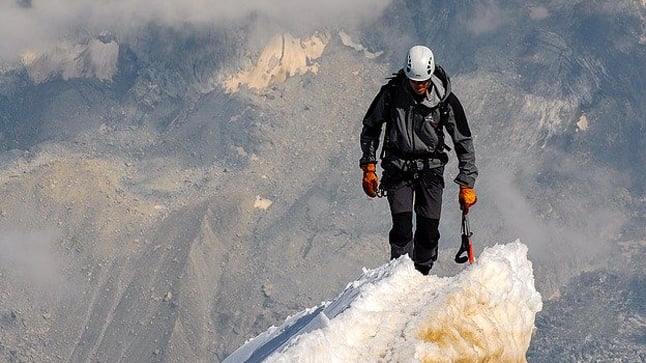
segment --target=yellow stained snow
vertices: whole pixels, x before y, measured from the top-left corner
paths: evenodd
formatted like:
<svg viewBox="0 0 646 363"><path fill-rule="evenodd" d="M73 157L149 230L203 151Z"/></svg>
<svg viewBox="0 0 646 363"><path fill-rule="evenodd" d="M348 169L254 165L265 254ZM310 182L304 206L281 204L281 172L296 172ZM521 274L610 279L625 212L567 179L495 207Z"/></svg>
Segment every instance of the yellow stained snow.
<svg viewBox="0 0 646 363"><path fill-rule="evenodd" d="M264 49L254 67L243 71L225 80L224 85L228 93L236 92L243 84L252 89L263 89L272 84L281 83L291 76L308 72L318 73L319 64L313 61L321 56L328 42L327 37L315 35L305 40L300 40L287 33L274 36Z"/></svg>

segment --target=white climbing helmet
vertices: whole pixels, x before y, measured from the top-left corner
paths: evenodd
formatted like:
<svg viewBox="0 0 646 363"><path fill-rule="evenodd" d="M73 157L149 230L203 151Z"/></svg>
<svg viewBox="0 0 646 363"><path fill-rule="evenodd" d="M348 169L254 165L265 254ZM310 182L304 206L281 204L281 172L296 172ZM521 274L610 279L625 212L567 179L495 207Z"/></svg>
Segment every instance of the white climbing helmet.
<svg viewBox="0 0 646 363"><path fill-rule="evenodd" d="M430 79L435 69L435 65L434 56L431 50L427 46L415 45L408 51L406 63L404 68L407 78L414 81L425 81Z"/></svg>

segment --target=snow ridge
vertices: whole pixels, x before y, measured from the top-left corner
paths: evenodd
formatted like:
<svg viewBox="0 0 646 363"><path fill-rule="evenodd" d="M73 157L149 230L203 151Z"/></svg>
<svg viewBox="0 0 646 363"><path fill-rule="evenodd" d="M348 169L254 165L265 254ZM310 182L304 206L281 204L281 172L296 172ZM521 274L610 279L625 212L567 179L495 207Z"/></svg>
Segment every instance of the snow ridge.
<svg viewBox="0 0 646 363"><path fill-rule="evenodd" d="M352 283L332 302L326 302L287 319L281 327L274 327L248 342L226 359L225 363L258 361L275 362L402 362L406 361L425 362L489 361L504 362L524 362L531 338L536 313L542 309L541 296L535 289L531 262L527 260L527 247L518 241L505 245L496 245L484 251L476 263L454 277L423 276L414 269L412 261L406 256L373 270L366 270L360 278Z"/></svg>

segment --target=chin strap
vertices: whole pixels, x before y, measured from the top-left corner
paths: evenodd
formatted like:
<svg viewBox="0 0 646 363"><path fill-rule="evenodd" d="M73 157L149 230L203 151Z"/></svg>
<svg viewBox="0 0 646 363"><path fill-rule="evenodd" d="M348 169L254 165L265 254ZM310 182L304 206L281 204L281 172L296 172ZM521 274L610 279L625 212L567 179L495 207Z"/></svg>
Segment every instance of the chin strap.
<svg viewBox="0 0 646 363"><path fill-rule="evenodd" d="M470 265L474 263L475 259L471 237L474 234L470 231L469 222L466 213L462 213L462 226L461 245L459 250L455 257L455 262L461 264L469 261ZM466 257L461 255L466 252L467 253Z"/></svg>

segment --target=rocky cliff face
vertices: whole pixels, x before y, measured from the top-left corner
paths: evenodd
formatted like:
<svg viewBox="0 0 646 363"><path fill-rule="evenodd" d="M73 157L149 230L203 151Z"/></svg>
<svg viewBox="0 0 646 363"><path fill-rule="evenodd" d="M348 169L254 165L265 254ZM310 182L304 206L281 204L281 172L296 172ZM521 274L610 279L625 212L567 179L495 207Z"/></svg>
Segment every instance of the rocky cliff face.
<svg viewBox="0 0 646 363"><path fill-rule="evenodd" d="M150 25L127 37L106 33L45 51L23 53L22 64L3 64L0 79L0 249L0 356L9 361L34 360L219 361L247 339L295 312L333 297L366 266L375 267L387 261L389 217L385 200L367 200L360 191L358 170L360 119L385 78L398 69L405 50L414 43L427 43L452 77L455 91L465 105L475 137L481 176L477 185L480 200L471 218L477 244L488 245L520 238L529 245L539 287L544 295L558 297L559 287L581 269L630 270L635 259L613 264L617 242L643 239L644 212L644 86L643 2L625 1L608 4L554 1L547 3L443 2L415 3L396 1L380 16L352 29L332 28L258 36L257 24L265 20L212 29ZM436 273L451 274L456 268L451 261L458 236L454 159L447 169L440 263ZM539 329L567 329L546 322ZM553 354L540 349L535 358Z"/></svg>

